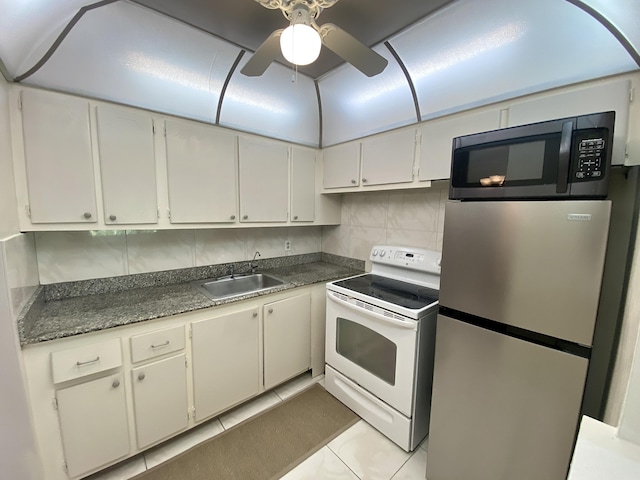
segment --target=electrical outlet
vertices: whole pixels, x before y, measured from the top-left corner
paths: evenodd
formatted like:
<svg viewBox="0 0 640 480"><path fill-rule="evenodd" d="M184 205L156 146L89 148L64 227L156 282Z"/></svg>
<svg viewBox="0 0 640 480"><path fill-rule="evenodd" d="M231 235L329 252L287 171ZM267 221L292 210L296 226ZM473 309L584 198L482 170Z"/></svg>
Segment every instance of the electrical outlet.
<svg viewBox="0 0 640 480"><path fill-rule="evenodd" d="M284 244L284 250L286 251L290 251L291 249L291 241L287 240L286 240Z"/></svg>

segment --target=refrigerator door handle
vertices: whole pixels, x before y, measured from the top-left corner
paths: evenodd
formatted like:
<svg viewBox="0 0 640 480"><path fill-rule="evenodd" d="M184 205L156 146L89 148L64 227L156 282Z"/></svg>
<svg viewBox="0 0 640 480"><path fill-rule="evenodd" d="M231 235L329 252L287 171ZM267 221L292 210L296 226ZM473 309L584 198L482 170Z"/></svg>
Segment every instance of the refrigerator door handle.
<svg viewBox="0 0 640 480"><path fill-rule="evenodd" d="M568 189L568 182L570 170L570 160L571 146L573 127L573 121L568 121L563 123L560 144L558 160L558 173L556 187L556 193L566 193Z"/></svg>

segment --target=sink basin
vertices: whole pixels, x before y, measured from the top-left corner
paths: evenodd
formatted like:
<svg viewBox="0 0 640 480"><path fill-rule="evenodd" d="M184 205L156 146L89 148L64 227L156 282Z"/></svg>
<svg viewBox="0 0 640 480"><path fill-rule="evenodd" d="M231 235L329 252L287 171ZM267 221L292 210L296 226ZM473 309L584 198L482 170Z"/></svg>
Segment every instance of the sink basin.
<svg viewBox="0 0 640 480"><path fill-rule="evenodd" d="M286 283L278 278L259 273L255 274L237 275L196 281L192 283L195 287L210 298L215 300L253 293L275 287Z"/></svg>

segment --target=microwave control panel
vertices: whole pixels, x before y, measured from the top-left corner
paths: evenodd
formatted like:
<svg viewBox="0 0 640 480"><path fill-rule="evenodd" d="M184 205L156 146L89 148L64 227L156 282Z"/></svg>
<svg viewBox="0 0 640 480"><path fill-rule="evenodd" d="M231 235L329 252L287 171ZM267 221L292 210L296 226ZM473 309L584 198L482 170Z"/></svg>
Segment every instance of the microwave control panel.
<svg viewBox="0 0 640 480"><path fill-rule="evenodd" d="M581 131L574 144L577 151L573 154L576 160L575 164L574 176L575 180L597 180L604 176L606 166L604 160L606 157L606 132L599 131L595 130Z"/></svg>

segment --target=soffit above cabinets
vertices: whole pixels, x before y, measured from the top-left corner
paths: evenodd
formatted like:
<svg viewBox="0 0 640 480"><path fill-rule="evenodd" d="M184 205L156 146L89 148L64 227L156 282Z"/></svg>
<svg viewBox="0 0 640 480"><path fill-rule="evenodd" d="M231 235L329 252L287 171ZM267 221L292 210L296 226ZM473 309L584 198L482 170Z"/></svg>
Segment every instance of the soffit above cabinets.
<svg viewBox="0 0 640 480"><path fill-rule="evenodd" d="M321 13L318 24L333 22L371 46L390 63L384 72L368 78L350 65L325 53L307 70L273 62L262 77L246 77L239 72L261 42L271 31L287 24L280 11L266 9L254 0L217 2L198 0L175 2L168 0L35 0L28 2L0 0L0 73L25 84L163 112L309 146L327 146L498 101L592 79L639 70L640 3L635 0L431 0L341 0Z"/></svg>

